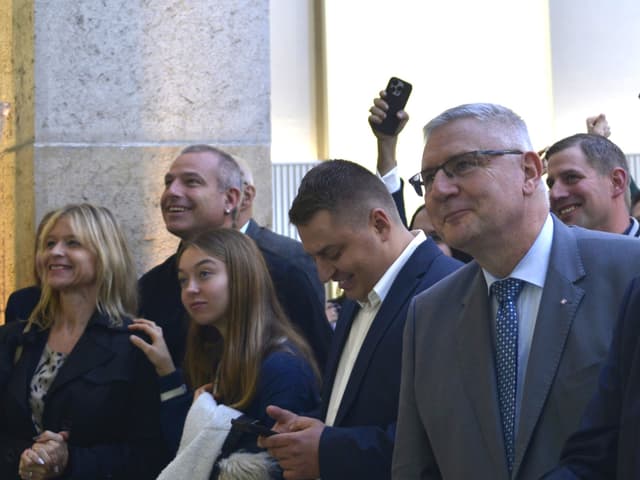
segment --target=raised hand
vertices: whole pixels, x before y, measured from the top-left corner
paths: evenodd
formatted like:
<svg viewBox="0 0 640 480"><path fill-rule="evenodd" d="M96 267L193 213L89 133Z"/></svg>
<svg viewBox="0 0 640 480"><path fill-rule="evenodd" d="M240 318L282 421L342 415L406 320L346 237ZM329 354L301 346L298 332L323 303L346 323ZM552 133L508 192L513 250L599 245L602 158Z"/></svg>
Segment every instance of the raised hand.
<svg viewBox="0 0 640 480"><path fill-rule="evenodd" d="M163 336L163 329L150 320L140 318L133 320L133 324L129 325L129 330L143 332L150 338L151 342L150 344L138 336L134 335L130 335L130 341L143 352L154 366L158 375L163 376L173 373L176 369Z"/></svg>

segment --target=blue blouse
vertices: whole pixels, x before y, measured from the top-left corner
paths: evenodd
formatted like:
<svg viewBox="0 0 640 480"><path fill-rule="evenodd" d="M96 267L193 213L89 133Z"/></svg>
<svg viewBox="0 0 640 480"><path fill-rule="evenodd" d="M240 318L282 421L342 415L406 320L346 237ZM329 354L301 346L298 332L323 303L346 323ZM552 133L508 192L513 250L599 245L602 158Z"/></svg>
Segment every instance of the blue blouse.
<svg viewBox="0 0 640 480"><path fill-rule="evenodd" d="M319 386L310 364L300 356L288 351L273 351L263 360L258 378L258 383L253 401L242 413L270 427L275 423L267 414L265 409L269 405L275 405L296 413L308 412L316 408L319 402ZM162 401L161 412L161 420L166 442L172 456L176 455L187 414L193 400L193 393L185 389L183 393L166 401ZM178 388L185 383L183 375L179 369L171 374L160 378L160 391L164 392ZM257 436L248 440L248 446L244 441L242 447L252 450L258 449L256 444Z"/></svg>

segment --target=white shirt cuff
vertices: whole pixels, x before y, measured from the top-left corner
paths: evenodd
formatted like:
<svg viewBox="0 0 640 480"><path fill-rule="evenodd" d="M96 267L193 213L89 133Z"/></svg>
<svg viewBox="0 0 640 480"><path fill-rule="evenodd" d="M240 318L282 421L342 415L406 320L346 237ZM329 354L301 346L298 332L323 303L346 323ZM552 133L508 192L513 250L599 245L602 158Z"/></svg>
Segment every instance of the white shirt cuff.
<svg viewBox="0 0 640 480"><path fill-rule="evenodd" d="M376 172L378 177L384 182L386 186L388 191L392 194L400 190L401 186L400 175L399 177L397 165L396 167L394 167L388 172L383 176L378 172Z"/></svg>

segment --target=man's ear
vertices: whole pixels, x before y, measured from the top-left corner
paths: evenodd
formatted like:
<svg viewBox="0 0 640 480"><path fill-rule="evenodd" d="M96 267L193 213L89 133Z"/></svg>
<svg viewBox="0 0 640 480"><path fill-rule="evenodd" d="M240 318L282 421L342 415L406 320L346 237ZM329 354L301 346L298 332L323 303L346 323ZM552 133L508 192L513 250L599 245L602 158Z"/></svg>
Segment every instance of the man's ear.
<svg viewBox="0 0 640 480"><path fill-rule="evenodd" d="M523 194L530 195L536 191L541 180L544 168L543 163L539 155L536 152L530 151L524 153L522 162L524 174Z"/></svg>
<svg viewBox="0 0 640 480"><path fill-rule="evenodd" d="M391 230L391 221L385 210L381 208L374 208L370 211L369 218L369 223L376 233L376 234L380 235L383 240L387 239Z"/></svg>
<svg viewBox="0 0 640 480"><path fill-rule="evenodd" d="M612 197L616 197L620 195L625 195L628 188L627 182L627 178L628 174L622 167L616 167L610 172L609 176L612 184Z"/></svg>
<svg viewBox="0 0 640 480"><path fill-rule="evenodd" d="M231 187L226 190L225 195L225 211L232 212L236 210L240 206L241 194L240 190L234 187Z"/></svg>
<svg viewBox="0 0 640 480"><path fill-rule="evenodd" d="M245 184L241 200L240 202L239 211L243 211L247 210L251 208L256 194L256 190L254 186L249 184Z"/></svg>

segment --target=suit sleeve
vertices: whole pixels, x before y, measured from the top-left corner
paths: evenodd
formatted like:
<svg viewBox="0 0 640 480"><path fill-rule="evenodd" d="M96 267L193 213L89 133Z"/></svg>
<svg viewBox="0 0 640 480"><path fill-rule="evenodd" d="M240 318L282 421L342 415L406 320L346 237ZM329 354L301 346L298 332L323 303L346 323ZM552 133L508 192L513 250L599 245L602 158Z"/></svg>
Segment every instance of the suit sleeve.
<svg viewBox="0 0 640 480"><path fill-rule="evenodd" d="M416 348L429 348L425 346L415 347L416 314L416 302L414 298L410 305L404 331L400 394L399 405L398 424L393 457L392 470L394 480L409 479L442 479L427 433L420 418L414 386L416 381L415 374L415 354Z"/></svg>
<svg viewBox="0 0 640 480"><path fill-rule="evenodd" d="M318 383L309 364L299 356L286 352L274 352L264 360L262 365L256 393L256 418L270 427L274 425L274 420L266 414L266 407L270 405L277 405L298 414L308 411L316 407L319 401Z"/></svg>
<svg viewBox="0 0 640 480"><path fill-rule="evenodd" d="M632 389L636 396L632 401L638 402L640 390L637 385L628 383L630 365L637 354L640 329L640 284L637 278L632 283L623 300L619 319L609 353L601 371L597 390L585 412L579 430L569 438L564 448L559 467L543 478L548 480L571 479L577 478L589 480L601 479L622 478L617 470L619 440L621 428L620 419L623 414L623 397L631 398L627 389ZM637 444L631 447L637 450Z"/></svg>
<svg viewBox="0 0 640 480"><path fill-rule="evenodd" d="M182 435L185 421L189 410L194 400L193 392L186 387L186 382L183 373L180 369L176 369L175 371L168 375L158 378L161 394L184 386L184 392L172 398L161 402L160 411L161 423L163 434L168 450L169 455L172 459L177 453Z"/></svg>
<svg viewBox="0 0 640 480"><path fill-rule="evenodd" d="M392 196L403 224L408 227L407 221L406 212L403 193L404 187L404 182L401 178L401 185L400 189L396 191L391 193Z"/></svg>

